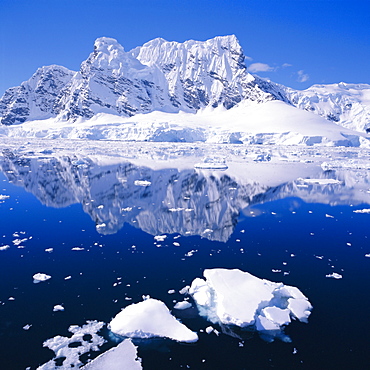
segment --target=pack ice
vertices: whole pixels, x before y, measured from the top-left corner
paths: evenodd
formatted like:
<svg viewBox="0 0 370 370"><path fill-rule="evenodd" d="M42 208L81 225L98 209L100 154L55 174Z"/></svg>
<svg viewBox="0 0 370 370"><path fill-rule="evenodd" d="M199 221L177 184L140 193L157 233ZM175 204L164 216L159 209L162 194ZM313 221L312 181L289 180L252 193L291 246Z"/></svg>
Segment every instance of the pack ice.
<svg viewBox="0 0 370 370"><path fill-rule="evenodd" d="M262 335L267 335L267 339L271 340L275 337L279 337L284 340L290 341L289 337L283 336L283 327L291 322L291 318L306 322L311 312L312 306L308 300L298 288L262 279L237 269L217 269L206 269L203 273L204 279L197 278L192 282L189 293L196 302L200 315L205 317L213 323L235 326L257 330Z"/></svg>

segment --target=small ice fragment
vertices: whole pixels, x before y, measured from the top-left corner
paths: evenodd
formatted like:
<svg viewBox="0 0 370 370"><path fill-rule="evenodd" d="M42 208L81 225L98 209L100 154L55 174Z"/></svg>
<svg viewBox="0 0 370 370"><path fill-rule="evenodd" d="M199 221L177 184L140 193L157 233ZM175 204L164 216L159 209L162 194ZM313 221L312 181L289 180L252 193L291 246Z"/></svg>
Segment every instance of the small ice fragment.
<svg viewBox="0 0 370 370"><path fill-rule="evenodd" d="M11 247L8 245L4 245L0 247L0 251L3 251L8 249Z"/></svg>
<svg viewBox="0 0 370 370"><path fill-rule="evenodd" d="M134 183L134 185L139 186L144 186L142 187L150 186L151 184L151 182L150 181L142 180L135 180Z"/></svg>
<svg viewBox="0 0 370 370"><path fill-rule="evenodd" d="M325 214L325 217L330 218L334 218L334 216L327 214Z"/></svg>
<svg viewBox="0 0 370 370"><path fill-rule="evenodd" d="M63 279L66 280L68 280L72 278L71 276L67 276Z"/></svg>
<svg viewBox="0 0 370 370"><path fill-rule="evenodd" d="M58 304L59 305L55 305L53 308L53 312L62 311L64 311L64 307L63 306Z"/></svg>
<svg viewBox="0 0 370 370"><path fill-rule="evenodd" d="M154 239L158 242L163 242L167 237L167 235L156 235L158 236L154 236Z"/></svg>
<svg viewBox="0 0 370 370"><path fill-rule="evenodd" d="M327 274L326 277L328 278L341 279L342 277L342 275L338 273L334 272L331 274Z"/></svg>
<svg viewBox="0 0 370 370"><path fill-rule="evenodd" d="M174 307L176 309L180 310L184 310L188 308L192 307L191 303L187 301L180 301L182 302L177 302Z"/></svg>
<svg viewBox="0 0 370 370"><path fill-rule="evenodd" d="M26 331L30 329L32 326L32 324L25 324L27 325L23 326L23 330L27 330Z"/></svg>
<svg viewBox="0 0 370 370"><path fill-rule="evenodd" d="M176 291L172 289L170 290L168 290L168 294L172 294L176 293Z"/></svg>
<svg viewBox="0 0 370 370"><path fill-rule="evenodd" d="M208 326L205 330L207 334L209 334L214 331L214 328L212 326Z"/></svg>
<svg viewBox="0 0 370 370"><path fill-rule="evenodd" d="M173 245L179 247L180 245L181 244L177 242L173 242Z"/></svg>
<svg viewBox="0 0 370 370"><path fill-rule="evenodd" d="M296 348L294 348L292 353L295 354L298 352Z"/></svg>
<svg viewBox="0 0 370 370"><path fill-rule="evenodd" d="M365 257L369 257L370 259L370 252L369 254L365 254Z"/></svg>
<svg viewBox="0 0 370 370"><path fill-rule="evenodd" d="M315 256L316 258L322 260L323 258L323 256Z"/></svg>
<svg viewBox="0 0 370 370"><path fill-rule="evenodd" d="M85 249L82 247L74 247L70 250L75 251L82 251Z"/></svg>
<svg viewBox="0 0 370 370"><path fill-rule="evenodd" d="M179 293L183 295L186 294L188 294L190 287L191 286L186 286L180 290Z"/></svg>
<svg viewBox="0 0 370 370"><path fill-rule="evenodd" d="M45 249L45 252L49 253L53 252L53 248L49 248Z"/></svg>
<svg viewBox="0 0 370 370"><path fill-rule="evenodd" d="M0 201L6 200L7 199L11 197L8 195L4 195L0 194Z"/></svg>
<svg viewBox="0 0 370 370"><path fill-rule="evenodd" d="M282 271L278 269L272 269L272 272L276 273L280 273Z"/></svg>
<svg viewBox="0 0 370 370"><path fill-rule="evenodd" d="M189 252L185 254L185 257L189 257L193 256L196 251L197 253L197 250L193 250L189 251Z"/></svg>
<svg viewBox="0 0 370 370"><path fill-rule="evenodd" d="M356 213L360 213L365 214L365 213L369 214L370 213L370 209L364 209L360 210L355 210L352 212Z"/></svg>
<svg viewBox="0 0 370 370"><path fill-rule="evenodd" d="M33 275L33 279L34 279L33 281L35 284L41 282L48 280L52 277L51 276L43 273L37 273Z"/></svg>
<svg viewBox="0 0 370 370"><path fill-rule="evenodd" d="M99 209L103 209L104 207L104 205L100 205L96 208Z"/></svg>
<svg viewBox="0 0 370 370"><path fill-rule="evenodd" d="M9 301L14 301L15 299L15 298L11 296L11 297L8 298Z"/></svg>
<svg viewBox="0 0 370 370"><path fill-rule="evenodd" d="M106 227L106 224L104 223L100 223L102 224L97 224L96 227L98 229Z"/></svg>
<svg viewBox="0 0 370 370"><path fill-rule="evenodd" d="M348 242L346 244L347 246L351 246L352 244Z"/></svg>

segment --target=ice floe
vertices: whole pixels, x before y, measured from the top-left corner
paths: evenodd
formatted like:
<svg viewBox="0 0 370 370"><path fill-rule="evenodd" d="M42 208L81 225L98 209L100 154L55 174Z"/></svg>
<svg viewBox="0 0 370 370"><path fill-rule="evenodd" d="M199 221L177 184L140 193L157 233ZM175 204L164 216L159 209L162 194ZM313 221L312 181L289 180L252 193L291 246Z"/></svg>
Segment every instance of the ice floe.
<svg viewBox="0 0 370 370"><path fill-rule="evenodd" d="M282 334L283 326L288 324L291 318L306 322L311 312L312 306L308 300L298 288L258 278L249 273L236 269L231 270L218 268L204 270L203 275L205 279L197 278L192 282L189 293L196 302L200 314L213 323L257 330L272 337L278 336L285 340L290 340Z"/></svg>
<svg viewBox="0 0 370 370"><path fill-rule="evenodd" d="M352 212L356 213L369 214L370 214L370 209L363 209L359 210L355 210Z"/></svg>
<svg viewBox="0 0 370 370"><path fill-rule="evenodd" d="M112 319L109 325L110 330L115 334L123 337L138 338L165 337L181 342L194 342L198 340L198 336L175 318L163 302L150 298L141 302L130 305L125 308Z"/></svg>
<svg viewBox="0 0 370 370"><path fill-rule="evenodd" d="M64 311L64 307L61 305L58 304L54 306L53 309L54 312L60 311Z"/></svg>
<svg viewBox="0 0 370 370"><path fill-rule="evenodd" d="M121 369L137 370L142 369L141 363L139 358L137 358L137 349L130 339L126 339L116 346L105 352L80 369L85 370L123 370Z"/></svg>
<svg viewBox="0 0 370 370"><path fill-rule="evenodd" d="M182 310L192 307L191 303L187 301L180 301L182 302L177 302L174 307L175 309Z"/></svg>
<svg viewBox="0 0 370 370"><path fill-rule="evenodd" d="M37 273L33 275L33 281L35 284L38 283L49 280L51 277L52 276L42 273Z"/></svg>
<svg viewBox="0 0 370 370"><path fill-rule="evenodd" d="M342 275L338 273L334 272L331 274L327 274L326 277L328 278L341 279L342 277Z"/></svg>

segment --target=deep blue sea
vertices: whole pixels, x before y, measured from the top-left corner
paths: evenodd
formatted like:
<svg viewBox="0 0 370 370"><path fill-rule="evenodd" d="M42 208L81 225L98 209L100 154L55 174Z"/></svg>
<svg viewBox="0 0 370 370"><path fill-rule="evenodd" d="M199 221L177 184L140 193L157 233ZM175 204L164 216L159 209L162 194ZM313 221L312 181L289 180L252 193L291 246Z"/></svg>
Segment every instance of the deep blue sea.
<svg viewBox="0 0 370 370"><path fill-rule="evenodd" d="M192 344L182 344L166 339L137 340L138 354L145 370L158 369L370 369L369 337L370 279L370 245L370 214L353 212L370 208L369 204L351 198L350 187L303 185L300 189L310 191L310 195L285 189L251 189L251 193L226 175L202 175L192 169L184 174L180 171L154 172L128 164L101 169L96 165L91 169L88 163L65 161L70 167L61 165L60 160L39 160L29 161L10 158L3 163L0 175L0 194L5 196L0 201L0 247L10 246L0 252L0 369L9 370L36 368L54 357L53 351L43 347L44 341L57 335L69 336L68 326L83 325L88 320L110 321L123 307L142 300L143 294L161 300L171 309L183 296L177 292L203 273L206 268L237 268L262 278L298 287L314 306L308 323L292 322L285 330L293 342L266 342L256 333L250 333L242 338L228 335L219 326L211 324L220 332L219 336L202 332L210 323L198 315L195 309L173 312L182 322L199 335L199 342ZM101 334L107 341L101 351L117 345L106 327ZM33 283L33 275L39 272L50 275L51 279L37 284ZM131 185L133 173L139 179L151 183ZM164 242L156 242L154 235L168 235ZM341 274L341 279L326 277L334 272ZM178 209L185 200L191 210ZM64 311L52 311L56 304L64 306ZM315 191L320 193L319 201L313 201ZM102 352L84 356L84 361ZM173 204L164 204L169 198ZM204 196L213 198L206 202ZM191 257L185 255L194 250Z"/></svg>

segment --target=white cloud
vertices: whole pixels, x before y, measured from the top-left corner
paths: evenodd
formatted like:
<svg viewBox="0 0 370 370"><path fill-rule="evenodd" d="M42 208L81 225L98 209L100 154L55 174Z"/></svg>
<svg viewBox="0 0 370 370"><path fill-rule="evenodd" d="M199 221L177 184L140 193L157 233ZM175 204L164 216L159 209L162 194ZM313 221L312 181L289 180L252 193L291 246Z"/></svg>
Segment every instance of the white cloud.
<svg viewBox="0 0 370 370"><path fill-rule="evenodd" d="M249 72L253 73L262 72L270 72L275 70L276 69L272 67L267 64L263 63L258 63L258 62L256 63L252 63L249 67Z"/></svg>
<svg viewBox="0 0 370 370"><path fill-rule="evenodd" d="M286 63L285 62L282 66L282 68L292 67L292 64Z"/></svg>
<svg viewBox="0 0 370 370"><path fill-rule="evenodd" d="M297 81L302 83L307 81L308 79L309 81L309 75L305 73L304 72L303 70L299 70L297 73L298 76Z"/></svg>

